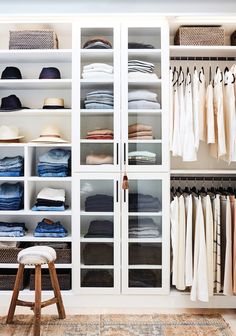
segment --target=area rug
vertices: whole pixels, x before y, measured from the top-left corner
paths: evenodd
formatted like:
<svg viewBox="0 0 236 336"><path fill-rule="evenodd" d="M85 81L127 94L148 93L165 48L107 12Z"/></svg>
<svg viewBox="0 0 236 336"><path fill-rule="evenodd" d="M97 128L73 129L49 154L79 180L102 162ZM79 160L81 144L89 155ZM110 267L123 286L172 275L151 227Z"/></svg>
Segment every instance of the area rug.
<svg viewBox="0 0 236 336"><path fill-rule="evenodd" d="M42 316L41 331L41 336L234 336L224 319L218 314L211 315L199 314L151 314L149 315L81 315L69 316L64 320L60 320L55 316L46 315ZM16 315L14 319L14 324L10 325L6 325L4 316L0 318L0 336L29 336L33 334L32 316L20 315Z"/></svg>

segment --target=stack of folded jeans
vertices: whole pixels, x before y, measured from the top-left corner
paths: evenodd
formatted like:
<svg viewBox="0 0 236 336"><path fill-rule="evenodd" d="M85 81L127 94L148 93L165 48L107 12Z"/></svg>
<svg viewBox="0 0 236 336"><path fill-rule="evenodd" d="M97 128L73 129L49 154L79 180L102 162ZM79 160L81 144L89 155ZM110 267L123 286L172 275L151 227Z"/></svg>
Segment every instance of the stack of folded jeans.
<svg viewBox="0 0 236 336"><path fill-rule="evenodd" d="M23 176L24 172L24 160L22 156L17 156L13 157L5 157L2 159L0 159L0 177L14 177Z"/></svg>
<svg viewBox="0 0 236 336"><path fill-rule="evenodd" d="M55 222L46 218L45 218L40 222L38 222L36 229L35 227L34 236L37 237L61 237L66 237L68 234L67 230L60 222L60 221Z"/></svg>
<svg viewBox="0 0 236 336"><path fill-rule="evenodd" d="M83 48L86 49L111 49L112 47L111 43L108 40L103 37L98 37L90 39L84 43Z"/></svg>
<svg viewBox="0 0 236 336"><path fill-rule="evenodd" d="M137 217L135 218L130 218L129 221L129 238L156 238L161 236L161 226L156 224L153 220L152 218L146 217Z"/></svg>
<svg viewBox="0 0 236 336"><path fill-rule="evenodd" d="M109 129L98 129L100 128L93 130L87 132L86 139L92 139L105 140L109 140L113 139L113 131Z"/></svg>
<svg viewBox="0 0 236 336"><path fill-rule="evenodd" d="M33 211L64 211L66 207L65 204L65 190L63 189L48 188L44 188L38 193L36 203L32 208Z"/></svg>
<svg viewBox="0 0 236 336"><path fill-rule="evenodd" d="M113 222L112 222L108 220L94 220L90 222L88 230L84 237L87 238L113 238Z"/></svg>
<svg viewBox="0 0 236 336"><path fill-rule="evenodd" d="M23 206L23 191L24 191L23 187L19 182L15 183L7 183L7 182L0 185L0 210L7 210L5 211L14 210L20 210Z"/></svg>
<svg viewBox="0 0 236 336"><path fill-rule="evenodd" d="M161 211L161 204L158 198L151 195L147 195L139 193L129 193L129 211L132 212L157 212Z"/></svg>
<svg viewBox="0 0 236 336"><path fill-rule="evenodd" d="M27 229L25 226L25 223L11 222L0 222L0 236L3 237L20 237L25 236Z"/></svg>
<svg viewBox="0 0 236 336"><path fill-rule="evenodd" d="M88 270L83 278L81 286L84 287L113 287L113 277L108 270Z"/></svg>
<svg viewBox="0 0 236 336"><path fill-rule="evenodd" d="M93 64L85 65L83 68L82 77L83 79L94 80L100 80L98 81L105 80L113 80L113 66L108 64L102 63L91 63Z"/></svg>
<svg viewBox="0 0 236 336"><path fill-rule="evenodd" d="M146 243L148 244L142 243L143 244L135 243L131 243L133 244L129 244L129 264L132 265L161 265L162 261L162 249L161 245Z"/></svg>
<svg viewBox="0 0 236 336"><path fill-rule="evenodd" d="M150 44L143 43L133 42L129 42L128 45L128 49L154 49L154 46Z"/></svg>
<svg viewBox="0 0 236 336"><path fill-rule="evenodd" d="M151 91L142 89L144 90L133 90L129 91L128 96L128 108L131 109L160 109L160 104L157 100L157 94Z"/></svg>
<svg viewBox="0 0 236 336"><path fill-rule="evenodd" d="M96 165L109 164L113 164L113 156L106 154L90 154L86 156L86 164L89 165Z"/></svg>
<svg viewBox="0 0 236 336"><path fill-rule="evenodd" d="M88 109L113 109L114 103L114 99L113 92L109 90L97 90L89 92L88 92L84 101L85 108Z"/></svg>
<svg viewBox="0 0 236 336"><path fill-rule="evenodd" d="M106 195L102 194L95 194L97 195L89 196L87 197L85 201L85 211L94 212L113 212L113 196Z"/></svg>
<svg viewBox="0 0 236 336"><path fill-rule="evenodd" d="M128 157L129 165L152 165L156 164L157 160L156 159L156 153L154 153L147 151L134 151L128 153Z"/></svg>
<svg viewBox="0 0 236 336"><path fill-rule="evenodd" d="M82 252L83 261L85 265L112 265L113 263L113 246L105 243L89 243L87 244L86 244Z"/></svg>
<svg viewBox="0 0 236 336"><path fill-rule="evenodd" d="M129 60L128 63L128 79L131 80L135 80L139 81L146 80L154 80L158 79L157 75L154 72L155 68L154 64L145 61L137 60Z"/></svg>
<svg viewBox="0 0 236 336"><path fill-rule="evenodd" d="M129 125L128 130L128 135L129 139L142 139L146 140L153 139L152 125L140 124L132 124L134 125Z"/></svg>
<svg viewBox="0 0 236 336"><path fill-rule="evenodd" d="M70 175L70 167L71 155L71 151L69 150L58 148L54 148L43 154L39 157L38 168L38 176L43 177L65 177Z"/></svg>
<svg viewBox="0 0 236 336"><path fill-rule="evenodd" d="M153 287L161 287L161 282L162 284L161 277L162 276L158 277L156 273L157 273L156 270L146 269L145 270L139 269L129 270L129 287L146 287L144 288Z"/></svg>

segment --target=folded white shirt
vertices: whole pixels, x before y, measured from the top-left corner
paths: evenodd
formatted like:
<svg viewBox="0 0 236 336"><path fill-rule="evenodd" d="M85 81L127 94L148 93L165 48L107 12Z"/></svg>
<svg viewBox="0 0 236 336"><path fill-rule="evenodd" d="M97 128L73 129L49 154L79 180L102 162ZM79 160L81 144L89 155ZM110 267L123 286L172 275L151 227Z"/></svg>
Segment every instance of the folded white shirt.
<svg viewBox="0 0 236 336"><path fill-rule="evenodd" d="M113 73L113 69L107 69L103 68L99 67L101 68L87 69L83 69L83 73L87 73L100 72L109 73Z"/></svg>
<svg viewBox="0 0 236 336"><path fill-rule="evenodd" d="M82 77L83 79L98 80L113 80L113 75L112 73L98 72L92 71L94 72L90 72L82 73Z"/></svg>
<svg viewBox="0 0 236 336"><path fill-rule="evenodd" d="M65 190L63 189L48 188L44 188L38 193L37 198L51 200L56 201L60 201L65 202Z"/></svg>
<svg viewBox="0 0 236 336"><path fill-rule="evenodd" d="M142 81L143 80L148 80L146 81L151 80L149 81L153 80L157 80L158 78L158 76L154 73L149 73L135 72L132 72L128 73L128 79L131 80L138 80Z"/></svg>
<svg viewBox="0 0 236 336"><path fill-rule="evenodd" d="M145 100L134 100L136 101L132 101L128 102L128 108L131 109L160 109L160 104L158 102L154 102Z"/></svg>
<svg viewBox="0 0 236 336"><path fill-rule="evenodd" d="M131 90L133 91L129 91L128 96L128 101L137 100L146 100L150 101L157 102L157 93L147 90Z"/></svg>
<svg viewBox="0 0 236 336"><path fill-rule="evenodd" d="M103 63L91 63L93 64L86 65L82 68L85 70L96 69L98 68L113 72L113 66Z"/></svg>

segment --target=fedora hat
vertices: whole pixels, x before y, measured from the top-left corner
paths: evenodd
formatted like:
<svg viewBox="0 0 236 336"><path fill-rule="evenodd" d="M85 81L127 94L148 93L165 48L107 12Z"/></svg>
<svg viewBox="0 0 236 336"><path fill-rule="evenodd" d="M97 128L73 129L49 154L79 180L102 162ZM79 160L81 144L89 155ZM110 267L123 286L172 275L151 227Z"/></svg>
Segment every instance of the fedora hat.
<svg viewBox="0 0 236 336"><path fill-rule="evenodd" d="M16 127L15 126L1 125L0 128L0 141L18 140L19 139L24 138L24 136L20 136L19 133L19 129Z"/></svg>
<svg viewBox="0 0 236 336"><path fill-rule="evenodd" d="M53 142L62 143L67 142L67 141L61 138L59 130L56 127L52 126L45 126L42 130L39 137L30 141L35 142Z"/></svg>
<svg viewBox="0 0 236 336"><path fill-rule="evenodd" d="M10 95L6 97L3 97L1 101L1 105L0 110L5 111L12 111L24 109L29 109L29 107L23 107L19 98L15 95Z"/></svg>
<svg viewBox="0 0 236 336"><path fill-rule="evenodd" d="M44 101L43 109L62 109L66 108L64 106L64 99L60 98L45 98Z"/></svg>
<svg viewBox="0 0 236 336"><path fill-rule="evenodd" d="M22 79L22 76L20 71L17 67L9 66L10 67L6 67L3 71L1 77L1 79Z"/></svg>
<svg viewBox="0 0 236 336"><path fill-rule="evenodd" d="M61 75L59 69L55 67L44 67L41 71L39 77L39 79L61 79Z"/></svg>

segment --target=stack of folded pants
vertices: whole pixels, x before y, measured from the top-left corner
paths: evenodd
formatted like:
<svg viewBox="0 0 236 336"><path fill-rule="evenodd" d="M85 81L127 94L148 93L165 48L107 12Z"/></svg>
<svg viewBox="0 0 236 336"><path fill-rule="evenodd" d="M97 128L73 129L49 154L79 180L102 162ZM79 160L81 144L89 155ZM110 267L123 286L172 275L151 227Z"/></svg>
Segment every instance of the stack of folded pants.
<svg viewBox="0 0 236 336"><path fill-rule="evenodd" d="M25 236L27 229L25 226L25 223L13 222L0 222L0 236L3 237L20 237Z"/></svg>
<svg viewBox="0 0 236 336"><path fill-rule="evenodd" d="M38 222L36 229L35 227L34 236L37 237L50 237L54 238L65 237L68 235L68 231L67 230L60 222L60 221L55 222L46 218L45 218L40 222Z"/></svg>
<svg viewBox="0 0 236 336"><path fill-rule="evenodd" d="M129 193L129 211L132 212L157 212L161 211L161 204L158 198L151 195L147 195L139 193Z"/></svg>
<svg viewBox="0 0 236 336"><path fill-rule="evenodd" d="M160 109L160 104L157 100L157 93L153 92L149 90L142 89L140 90L130 90L128 94L128 108L131 109Z"/></svg>
<svg viewBox="0 0 236 336"><path fill-rule="evenodd" d="M152 218L146 217L137 217L135 218L130 218L129 221L129 238L156 238L161 236L161 229L160 225L157 225Z"/></svg>
<svg viewBox="0 0 236 336"><path fill-rule="evenodd" d="M66 207L65 204L65 190L63 189L49 188L44 188L38 193L36 203L32 208L32 210L37 211L64 211Z"/></svg>
<svg viewBox="0 0 236 336"><path fill-rule="evenodd" d="M108 154L88 154L86 157L86 164L89 165L96 165L109 164L113 164L113 156L112 156Z"/></svg>
<svg viewBox="0 0 236 336"><path fill-rule="evenodd" d="M83 261L85 265L113 265L113 245L111 245L104 243L89 243L85 245L85 246L82 253Z"/></svg>
<svg viewBox="0 0 236 336"><path fill-rule="evenodd" d="M130 125L129 124L128 131L128 135L129 139L139 139L148 140L153 139L153 134L152 127L151 125L141 124L136 124L138 123Z"/></svg>
<svg viewBox="0 0 236 336"><path fill-rule="evenodd" d="M144 243L140 244L141 243L131 243L133 244L129 244L129 264L132 265L161 265L162 261L162 249L161 245Z"/></svg>
<svg viewBox="0 0 236 336"><path fill-rule="evenodd" d="M111 43L106 39L103 37L97 37L90 39L84 43L83 48L84 49L111 49L112 47Z"/></svg>
<svg viewBox="0 0 236 336"><path fill-rule="evenodd" d="M153 64L149 62L138 60L129 60L128 63L128 79L131 80L135 80L139 81L146 80L154 80L158 79L157 75L154 72L155 68L154 64Z"/></svg>
<svg viewBox="0 0 236 336"><path fill-rule="evenodd" d="M108 220L94 220L90 222L88 230L84 237L87 238L113 238L113 222Z"/></svg>
<svg viewBox="0 0 236 336"><path fill-rule="evenodd" d="M113 277L108 270L88 270L82 280L82 282L81 286L84 287L113 287Z"/></svg>
<svg viewBox="0 0 236 336"><path fill-rule="evenodd" d="M71 151L69 150L58 148L54 148L43 154L39 157L38 168L38 176L43 177L65 177L70 175L70 169Z"/></svg>
<svg viewBox="0 0 236 336"><path fill-rule="evenodd" d="M151 152L147 151L133 151L128 153L128 157L129 165L151 165L156 164L156 153Z"/></svg>
<svg viewBox="0 0 236 336"><path fill-rule="evenodd" d="M94 212L113 212L113 196L106 195L102 194L95 194L97 195L88 196L85 201L85 211Z"/></svg>
<svg viewBox="0 0 236 336"><path fill-rule="evenodd" d="M102 63L94 63L86 65L83 68L82 74L82 78L84 79L93 80L100 80L98 81L107 80L113 80L113 66L108 64Z"/></svg>
<svg viewBox="0 0 236 336"><path fill-rule="evenodd" d="M97 90L89 92L88 92L84 101L85 108L88 109L113 109L114 104L114 100L113 91L109 90Z"/></svg>
<svg viewBox="0 0 236 336"><path fill-rule="evenodd" d="M150 44L135 42L129 42L128 45L128 49L154 49L154 46Z"/></svg>
<svg viewBox="0 0 236 336"><path fill-rule="evenodd" d="M162 284L161 277L157 277L156 270L146 269L145 270L139 269L129 270L129 287L147 287L145 288L152 287L161 287L161 282Z"/></svg>
<svg viewBox="0 0 236 336"><path fill-rule="evenodd" d="M90 139L105 140L109 140L113 139L113 131L109 129L99 129L99 128L97 129L88 131L86 137L86 139Z"/></svg>
<svg viewBox="0 0 236 336"><path fill-rule="evenodd" d="M23 191L24 191L23 187L19 182L15 183L7 183L7 182L0 185L0 210L7 210L5 211L14 210L20 210L23 206Z"/></svg>
<svg viewBox="0 0 236 336"><path fill-rule="evenodd" d="M23 176L24 172L24 160L22 156L17 156L13 157L5 157L2 159L0 159L0 177L14 177Z"/></svg>

